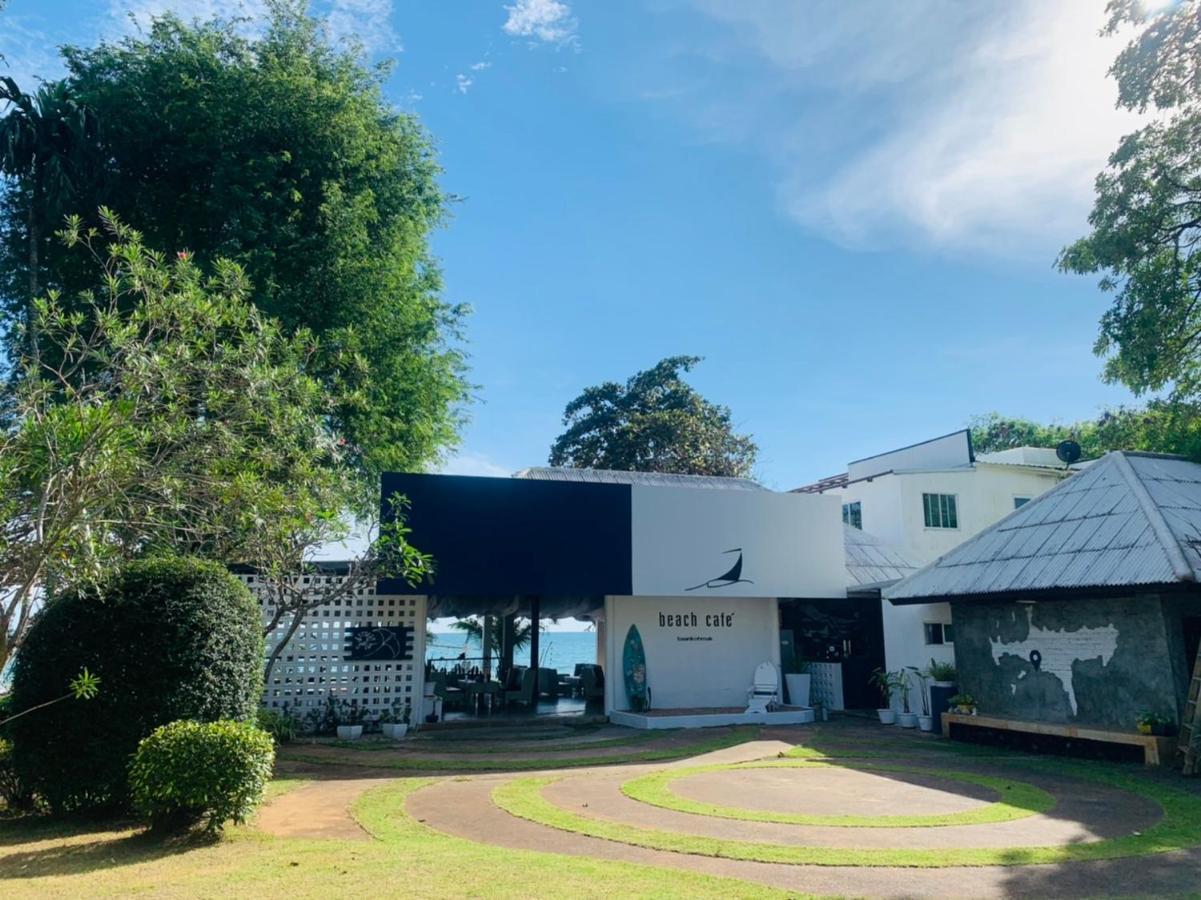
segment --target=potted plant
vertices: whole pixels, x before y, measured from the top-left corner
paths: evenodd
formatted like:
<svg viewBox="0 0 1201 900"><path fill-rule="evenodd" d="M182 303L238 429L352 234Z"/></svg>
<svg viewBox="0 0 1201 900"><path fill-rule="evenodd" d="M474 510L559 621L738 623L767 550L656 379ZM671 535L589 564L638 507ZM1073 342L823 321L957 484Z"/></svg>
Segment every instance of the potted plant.
<svg viewBox="0 0 1201 900"><path fill-rule="evenodd" d="M1137 718L1137 726L1139 733L1158 736L1173 736L1176 732L1176 724L1174 718L1172 717L1149 711L1143 711Z"/></svg>
<svg viewBox="0 0 1201 900"><path fill-rule="evenodd" d="M888 672L881 668L877 668L872 674L870 681L879 690L883 704L877 711L880 722L886 725L890 725L896 723L896 713L891 706L892 696L897 687L895 673Z"/></svg>
<svg viewBox="0 0 1201 900"><path fill-rule="evenodd" d="M381 726L384 735L389 738L398 740L406 736L409 725L411 708L409 703L404 704L403 711L398 712L402 702L398 699L393 702L391 711L387 711L382 715L387 717L388 721Z"/></svg>
<svg viewBox="0 0 1201 900"><path fill-rule="evenodd" d="M960 693L951 697L949 701L951 708L957 713L965 715L976 715L976 702L971 694Z"/></svg>
<svg viewBox="0 0 1201 900"><path fill-rule="evenodd" d="M927 673L914 666L910 666L913 676L919 682L922 713L917 717L918 725L923 732L930 732L933 728L933 718L931 714L930 701L928 693L928 684L929 678Z"/></svg>
<svg viewBox="0 0 1201 900"><path fill-rule="evenodd" d="M903 728L917 728L918 716L912 712L910 706L911 680L907 669L901 669L894 673L896 681L896 687L901 696L902 710L898 719L899 725Z"/></svg>
<svg viewBox="0 0 1201 900"><path fill-rule="evenodd" d="M954 687L957 681L957 670L954 664L937 662L932 658L924 674L930 679L933 687Z"/></svg>
<svg viewBox="0 0 1201 900"><path fill-rule="evenodd" d="M795 672L785 673L785 678L790 706L797 707L810 707L811 677L807 661L799 659L794 664Z"/></svg>
<svg viewBox="0 0 1201 900"><path fill-rule="evenodd" d="M357 740L362 736L365 711L363 706L343 699L339 705L336 729L337 737L341 740L352 741Z"/></svg>

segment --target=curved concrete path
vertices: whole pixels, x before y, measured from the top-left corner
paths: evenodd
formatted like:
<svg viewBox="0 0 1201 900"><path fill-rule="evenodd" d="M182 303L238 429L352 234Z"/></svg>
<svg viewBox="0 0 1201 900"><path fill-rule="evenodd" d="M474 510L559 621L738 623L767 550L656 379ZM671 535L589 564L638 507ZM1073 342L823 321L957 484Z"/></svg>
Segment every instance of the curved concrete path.
<svg viewBox="0 0 1201 900"><path fill-rule="evenodd" d="M406 804L410 814L437 831L504 848L535 850L677 868L756 882L791 891L833 895L891 898L968 896L977 897L1073 897L1169 895L1195 889L1201 867L1201 850L1106 862L1019 867L971 867L935 869L799 866L750 862L682 854L631 846L554 829L508 815L490 802L491 791L510 776L480 776L464 780L444 780L413 793Z"/></svg>

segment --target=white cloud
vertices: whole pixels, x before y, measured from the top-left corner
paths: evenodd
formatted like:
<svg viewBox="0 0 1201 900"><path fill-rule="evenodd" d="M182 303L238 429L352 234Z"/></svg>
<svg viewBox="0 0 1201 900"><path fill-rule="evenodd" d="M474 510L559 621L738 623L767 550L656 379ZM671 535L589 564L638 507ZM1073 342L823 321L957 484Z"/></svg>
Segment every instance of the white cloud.
<svg viewBox="0 0 1201 900"><path fill-rule="evenodd" d="M473 83L473 79L462 73L458 73L456 77L456 91L461 94L466 94Z"/></svg>
<svg viewBox="0 0 1201 900"><path fill-rule="evenodd" d="M491 67L491 63L486 61L482 61L474 63L470 66L470 70L477 71L481 71L487 69Z"/></svg>
<svg viewBox="0 0 1201 900"><path fill-rule="evenodd" d="M332 0L326 18L330 34L335 40L357 40L368 53L400 53L403 49L402 41L392 24L393 14L393 0Z"/></svg>
<svg viewBox="0 0 1201 900"><path fill-rule="evenodd" d="M749 144L775 164L781 208L804 225L845 245L869 247L900 243L981 248L1006 254L1045 253L1083 232L1094 178L1121 135L1138 124L1131 114L1113 109L1117 90L1105 73L1124 39L1099 37L1105 5L1097 0L1024 0L1004 5L948 4L931 0L909 0L904 4L822 2L782 4L728 0L694 0L701 12L725 26L728 43L709 48L708 63L728 68L751 52L760 80L732 78L692 115L710 138Z"/></svg>
<svg viewBox="0 0 1201 900"><path fill-rule="evenodd" d="M499 477L508 477L512 474L513 470L497 463L484 454L462 451L449 459L439 470L440 474Z"/></svg>
<svg viewBox="0 0 1201 900"><path fill-rule="evenodd" d="M530 38L547 43L564 44L573 42L576 38L578 23L567 4L558 0L517 0L514 4L505 6L508 16L502 27L505 32L513 36Z"/></svg>

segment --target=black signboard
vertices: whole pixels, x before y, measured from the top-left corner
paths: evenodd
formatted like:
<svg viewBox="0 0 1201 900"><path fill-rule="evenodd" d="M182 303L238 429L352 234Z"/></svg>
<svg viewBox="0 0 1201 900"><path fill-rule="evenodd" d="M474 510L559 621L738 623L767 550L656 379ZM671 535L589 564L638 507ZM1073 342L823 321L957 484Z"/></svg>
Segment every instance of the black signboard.
<svg viewBox="0 0 1201 900"><path fill-rule="evenodd" d="M407 626L366 626L347 629L345 635L344 658L348 660L393 661L412 660L413 650L412 643L413 639L412 628Z"/></svg>

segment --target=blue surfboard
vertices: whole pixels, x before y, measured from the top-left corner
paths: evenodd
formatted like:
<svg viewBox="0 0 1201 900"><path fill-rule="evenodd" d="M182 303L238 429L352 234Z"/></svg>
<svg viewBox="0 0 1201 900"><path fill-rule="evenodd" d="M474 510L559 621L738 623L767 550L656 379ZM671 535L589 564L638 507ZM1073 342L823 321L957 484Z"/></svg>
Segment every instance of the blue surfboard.
<svg viewBox="0 0 1201 900"><path fill-rule="evenodd" d="M642 640L636 625L631 625L626 636L623 649L623 671L626 691L631 709L641 711L648 708L649 693L646 675L646 658Z"/></svg>

